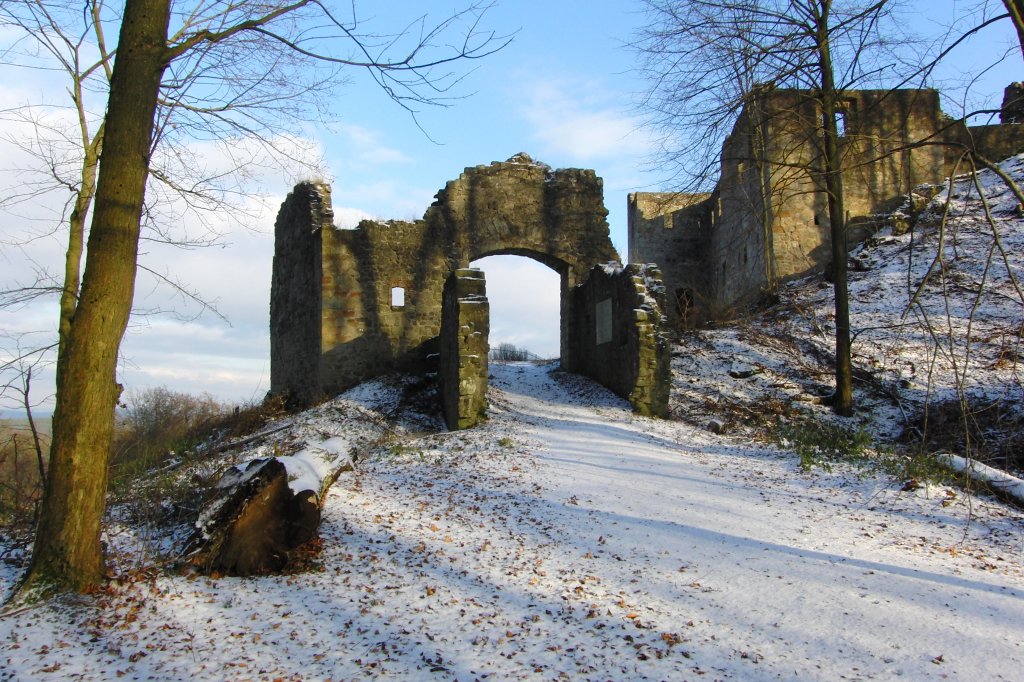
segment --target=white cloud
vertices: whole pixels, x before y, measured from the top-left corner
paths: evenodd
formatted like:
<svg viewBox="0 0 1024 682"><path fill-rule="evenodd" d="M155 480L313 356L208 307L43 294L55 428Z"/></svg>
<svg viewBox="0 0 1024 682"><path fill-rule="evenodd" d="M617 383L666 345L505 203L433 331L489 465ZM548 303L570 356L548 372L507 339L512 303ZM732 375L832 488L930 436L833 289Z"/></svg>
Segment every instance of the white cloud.
<svg viewBox="0 0 1024 682"><path fill-rule="evenodd" d="M347 157L360 163L374 165L381 165L401 163L410 163L413 159L400 150L388 146L382 142L382 132L352 123L331 125L331 130L341 135L341 144L347 147Z"/></svg>
<svg viewBox="0 0 1024 682"><path fill-rule="evenodd" d="M358 225L362 220L371 220L377 217L367 212L357 208L347 207L334 207L335 218L334 222L336 226L342 229L352 229Z"/></svg>
<svg viewBox="0 0 1024 682"><path fill-rule="evenodd" d="M134 329L126 337L122 349L123 361L119 370L119 379L129 390L155 386L166 386L173 390L193 393L208 392L220 400L239 402L262 398L269 386L269 341L265 322L256 329L227 326L215 321L200 321L189 323L178 323L162 320L145 329Z"/></svg>
<svg viewBox="0 0 1024 682"><path fill-rule="evenodd" d="M472 265L485 271L487 294L490 306L490 344L493 348L504 341L546 357L558 357L560 350L560 277L555 271L526 257L506 256L493 256L473 261Z"/></svg>
<svg viewBox="0 0 1024 682"><path fill-rule="evenodd" d="M425 190L413 187L402 181L390 179L348 185L342 178L334 184L332 193L334 204L352 208L345 210L361 212L379 219L418 220L433 201L433 197L437 190Z"/></svg>
<svg viewBox="0 0 1024 682"><path fill-rule="evenodd" d="M560 166L576 166L595 169L604 181L605 203L610 212L608 219L613 242L621 254L626 252L626 193L651 185L653 179L644 177L642 169L656 147L650 132L643 127L641 117L627 110L633 94L609 85L605 81L585 78L573 78L557 74L521 73L517 81L517 96L520 116L529 128L528 135L538 143L537 157Z"/></svg>
<svg viewBox="0 0 1024 682"><path fill-rule="evenodd" d="M614 94L602 89L599 83L571 81L566 79L538 80L534 78L522 88L525 98L520 108L521 114L533 130L532 136L544 146L544 154L567 158L570 162L587 164L602 160L636 157L645 154L649 148L650 141L641 129L639 117L623 111L624 94Z"/></svg>
<svg viewBox="0 0 1024 682"><path fill-rule="evenodd" d="M201 215L185 211L179 199L164 207L175 234L197 235L212 231L220 235L223 245L207 248L182 249L146 240L140 246L140 263L177 281L216 305L232 324L208 314L186 324L172 316L135 317L122 348L125 362L118 379L128 387L137 388L165 384L179 391L208 391L221 399L243 400L266 391L269 378L269 298L273 248L273 223L285 189L281 173L266 173L259 179L276 185L276 195L258 194L246 184L247 194L236 196L231 207ZM17 283L28 283L40 267L58 275L63 269L64 231L29 243L20 249L8 245L57 224L62 197L53 195L12 210L0 211L0 233L5 244L0 259L0 286L7 288ZM7 335L42 330L52 339L56 329L57 308L54 296L28 306L0 312L0 333ZM135 309L174 311L187 318L197 315L199 307L157 280L153 275L140 270L136 283ZM223 165L213 146L198 144L191 150L211 168ZM36 378L37 396L52 392L53 375ZM302 146L295 140L282 138L282 142Z"/></svg>
<svg viewBox="0 0 1024 682"><path fill-rule="evenodd" d="M281 134L267 139L233 138L218 140L168 140L159 148L154 160L154 168L166 169L174 179L186 186L196 181L201 192L211 190L212 195L220 186L243 197L239 201L249 201L267 194L288 192L295 183L302 181L330 179L322 145L317 140L299 135Z"/></svg>

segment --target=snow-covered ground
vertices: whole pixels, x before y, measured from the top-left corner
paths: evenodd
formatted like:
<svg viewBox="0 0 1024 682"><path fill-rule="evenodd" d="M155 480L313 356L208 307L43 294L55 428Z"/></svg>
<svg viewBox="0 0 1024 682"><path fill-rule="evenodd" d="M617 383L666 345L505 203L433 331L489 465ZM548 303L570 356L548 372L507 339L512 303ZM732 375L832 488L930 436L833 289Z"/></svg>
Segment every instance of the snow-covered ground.
<svg viewBox="0 0 1024 682"><path fill-rule="evenodd" d="M831 289L814 278L788 285L768 313L735 326L687 335L674 351L673 420L652 420L634 416L624 402L588 380L533 364L493 366L489 421L481 427L451 434L416 407L417 386L395 378L371 381L325 404L267 427L264 435L218 463L221 467L267 455L343 454L341 444L352 444L356 470L342 475L326 495L319 547L290 575L255 578L204 578L151 565L162 538L124 518L115 507L106 535L120 577L95 593L0 613L0 680L78 679L233 680L489 679L588 680L930 679L1019 680L1024 663L1024 512L996 501L920 480L920 488L842 462L805 472L795 454L775 448L775 427L806 419L861 424L881 442L916 427L925 402L968 397L974 406L997 406L999 418L985 423L1020 441L1020 375L1024 223L1017 200L987 172L980 179L995 226L978 219L983 203L963 180L955 186L946 228L938 227L945 203L940 195L909 235L878 235L854 253L859 268L851 274L857 419L839 421L816 399L830 388ZM0 591L7 592L17 579L17 563L0 562ZM1018 156L1003 167L1024 180L1024 160Z"/></svg>
<svg viewBox="0 0 1024 682"><path fill-rule="evenodd" d="M977 184L970 176L959 177L951 191L947 186L921 188L916 198L924 204L911 231L896 235L887 227L853 251L849 280L856 419L846 425L862 424L881 441L890 441L903 433L905 444L947 427L943 420L963 418L934 408L962 400L970 406L966 421L980 424L969 455L991 458L1000 467L1023 470L1024 384L1019 360L1024 355L1024 210L1004 182L989 170L979 172ZM815 275L781 286L776 304L758 315L720 328L689 333L674 353L674 416L700 426L715 418L730 431L751 435L782 420L833 418L817 398L831 392L835 339L833 287L821 276ZM1024 154L1001 163L1002 168L1024 187ZM932 408L927 421L922 420L927 404Z"/></svg>
<svg viewBox="0 0 1024 682"><path fill-rule="evenodd" d="M684 423L637 418L624 402L588 381L542 365L493 366L490 421L480 428L456 433L405 433L368 450L354 473L342 475L327 497L321 534L323 547L309 571L278 577L214 579L150 572L87 597L28 608L0 617L0 678L13 679L343 680L388 677L407 679L891 679L1018 679L1024 662L1024 516L1003 505L932 485L904 493L890 482L845 471L802 473L795 457L736 437L721 437ZM374 394L365 387L294 421L311 433L345 432L356 402ZM383 413L393 410L396 394L376 386L385 397L372 406ZM15 571L5 567L0 588L11 586Z"/></svg>

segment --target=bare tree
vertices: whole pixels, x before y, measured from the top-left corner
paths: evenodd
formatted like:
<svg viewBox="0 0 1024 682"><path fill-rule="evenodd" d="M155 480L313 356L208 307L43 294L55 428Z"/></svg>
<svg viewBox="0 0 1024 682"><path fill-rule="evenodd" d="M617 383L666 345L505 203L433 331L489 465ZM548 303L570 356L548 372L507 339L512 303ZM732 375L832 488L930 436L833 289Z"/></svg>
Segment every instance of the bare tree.
<svg viewBox="0 0 1024 682"><path fill-rule="evenodd" d="M354 66L372 75L400 105L414 115L421 104L448 104L461 74L446 69L447 57L438 51L455 30L467 29L461 49L469 59L487 54L494 36L476 31L475 23L486 7L473 6L431 26L422 16L392 34L371 31L353 10L344 27L332 26L318 3L291 3L274 21L276 38L295 41L295 50L267 33L247 32L216 43L201 43L174 56L161 87L141 240L190 248L215 244L218 237L205 216L247 213L245 201L253 199L253 174L271 165L290 175L322 171L311 145L284 130L294 130L299 122L323 120ZM0 119L20 124L5 140L31 160L10 171L11 180L0 194L0 208L35 207L42 201L64 207L42 232L66 231L65 263L62 271L43 262L27 280L8 283L9 291L0 292L0 304L62 293L62 335L66 330L80 276L88 215L91 208L103 138L103 117L114 55L106 36L120 22L120 3L107 4L104 0L11 0L0 5L0 21L15 37L0 53L0 63L12 69L39 71L64 78L65 87L52 88L60 95L0 109ZM276 4L249 0L239 3L198 0L173 5L169 41L247 21ZM206 308L202 297L157 267L143 266L143 273ZM8 247L37 239L39 229L7 243ZM187 232L182 225L198 221L207 231ZM373 68L374 57L382 59L382 69Z"/></svg>
<svg viewBox="0 0 1024 682"><path fill-rule="evenodd" d="M1022 55L1024 57L1024 0L1002 0L1007 10L1009 16L1015 28Z"/></svg>
<svg viewBox="0 0 1024 682"><path fill-rule="evenodd" d="M536 361L542 359L537 354L524 347L519 347L509 342L501 342L489 350L489 360L499 363L508 362Z"/></svg>
<svg viewBox="0 0 1024 682"><path fill-rule="evenodd" d="M122 17L102 126L102 148L93 201L93 214L84 253L85 265L67 330L63 332L57 360L57 392L49 470L31 563L19 592L24 595L63 589L82 589L103 579L104 570L100 538L114 410L121 388L116 382L117 353L131 309L148 178L161 172L154 163L160 143L182 129L176 122L194 115L206 123L187 132L198 137L238 133L258 136L274 128L275 120L260 117L261 105L278 116L298 116L308 109L275 94L286 75L306 66L328 74L315 83L329 83L339 69L366 69L393 100L414 113L418 105L443 99L459 77L448 68L453 62L484 57L508 42L478 29L484 7L474 5L433 26L422 17L391 36L364 33L353 3L350 18L340 17L325 1L301 0L289 3L199 1L172 7L170 0L127 0ZM252 109L240 111L235 98L265 92ZM24 1L21 7L46 9L48 3ZM246 71L247 59L262 58L255 70ZM462 39L449 44L450 34L462 30ZM188 194L190 186L180 184L176 189ZM97 9L99 0L92 0L85 7Z"/></svg>
<svg viewBox="0 0 1024 682"><path fill-rule="evenodd" d="M14 517L27 514L30 501L34 506L38 502L45 477L45 449L48 439L43 428L38 425L34 410L40 401L38 392L33 391L33 380L48 363L48 348L37 348L38 344L26 334L15 335L2 334L0 340L0 407L13 413L24 413L26 426L6 426L0 429L0 478L10 475L10 481L7 485L12 498L8 508L14 512ZM29 453L35 466L25 467L20 466L19 459L22 451ZM9 458L11 466L9 470L4 470Z"/></svg>
<svg viewBox="0 0 1024 682"><path fill-rule="evenodd" d="M836 388L831 402L837 414L850 415L853 410L849 312L847 288L847 231L843 195L843 164L838 145L841 90L854 88L878 75L878 66L870 59L882 42L879 28L890 12L890 0L645 0L650 19L636 44L649 85L642 107L648 112L651 125L662 132L661 161L675 177L686 176L694 189L703 189L718 173L719 151L740 110L755 99L764 87L796 88L807 92L816 107L816 120L806 122L817 134L809 137L817 147L815 156L795 171L810 175L827 200L836 308Z"/></svg>
<svg viewBox="0 0 1024 682"><path fill-rule="evenodd" d="M37 262L26 280L15 277L4 282L0 295L0 309L15 310L40 298L59 297L58 348L62 348L77 302L89 212L92 208L103 141L103 118L115 51L108 44L106 33L120 21L121 7L98 0L11 0L0 5L0 26L6 26L13 37L0 53L0 63L13 71L40 72L65 87L54 88L60 95L25 103L13 102L0 112L0 119L15 125L4 141L28 160L6 170L11 179L0 193L0 207L12 218L24 207L29 216L41 206L58 205L58 214L39 220L23 219L33 227L5 237L5 244L14 253L44 237L54 237L65 243L63 268L52 267L55 263ZM236 49L233 71L225 58L202 69L172 63L174 78L165 79L158 107L160 124L154 140L140 239L187 249L216 244L219 236L211 228L191 233L182 226L189 222L205 225L205 215L248 215L241 190L254 167L270 165L286 170L288 160L313 167L316 159L296 158L298 147L290 137L272 133L272 122L306 117L321 112L340 72L336 66L303 68L299 61L267 63L272 51L249 45L249 56ZM186 302L218 315L216 307L188 284L140 259L139 269L157 285L169 286ZM181 31L217 22L224 3L205 2L183 17ZM224 82L217 88L231 114L201 107L217 77ZM195 152L195 140L212 143L223 161L214 168ZM135 309L134 316L180 311Z"/></svg>

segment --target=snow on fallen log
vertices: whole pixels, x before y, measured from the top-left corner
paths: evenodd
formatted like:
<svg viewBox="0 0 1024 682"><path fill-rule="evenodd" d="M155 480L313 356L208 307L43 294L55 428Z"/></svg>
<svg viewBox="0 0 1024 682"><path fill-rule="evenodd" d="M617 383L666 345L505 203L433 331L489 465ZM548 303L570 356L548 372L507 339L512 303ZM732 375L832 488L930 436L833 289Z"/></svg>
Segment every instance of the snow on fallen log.
<svg viewBox="0 0 1024 682"><path fill-rule="evenodd" d="M349 440L337 437L309 445L293 455L252 460L228 469L216 485L217 493L200 514L195 531L186 543L183 553L184 559L204 573L220 573L242 576L280 571L288 564L292 551L313 538L319 525L322 501L327 491L342 472L352 470L353 460Z"/></svg>
<svg viewBox="0 0 1024 682"><path fill-rule="evenodd" d="M935 456L938 462L956 472L964 474L971 480L986 486L996 494L1019 505L1024 506L1024 481L998 469L986 465L976 460L948 453L940 453Z"/></svg>

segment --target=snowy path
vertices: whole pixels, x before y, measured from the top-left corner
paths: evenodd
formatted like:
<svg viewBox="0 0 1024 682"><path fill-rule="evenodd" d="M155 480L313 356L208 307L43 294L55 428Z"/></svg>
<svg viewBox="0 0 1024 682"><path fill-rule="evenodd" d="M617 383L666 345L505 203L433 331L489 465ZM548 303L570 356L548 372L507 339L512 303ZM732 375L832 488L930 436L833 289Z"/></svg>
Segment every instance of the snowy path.
<svg viewBox="0 0 1024 682"><path fill-rule="evenodd" d="M680 621L695 622L687 631L694 658L713 673L753 677L853 678L960 674L973 679L1014 679L1024 657L1024 599L1020 528L1002 560L1011 576L992 574L980 548L970 560L962 556L963 520L936 500L904 500L890 491L841 479L842 487L832 489L798 477L792 459L777 459L662 422L640 419L625 411L564 407L513 398L516 407L539 423L544 445L537 457L547 465L546 499L573 499L587 518L577 525L589 536L605 540L594 554L626 557L643 582L655 629L669 629ZM538 395L544 388L536 385L523 392ZM761 666L743 670L741 661ZM902 512L895 528L892 511Z"/></svg>
<svg viewBox="0 0 1024 682"><path fill-rule="evenodd" d="M148 679L479 679L595 680L678 679L1018 679L1024 662L1024 518L999 504L974 501L970 525L967 502L939 488L904 494L845 474L800 474L795 458L765 451L765 446L734 442L676 423L635 418L620 401L585 380L529 365L495 366L489 423L480 429L424 436L371 458L333 487L326 506L320 571L275 578L206 580L164 576L111 590L98 607L43 607L0 620L0 679Z"/></svg>

